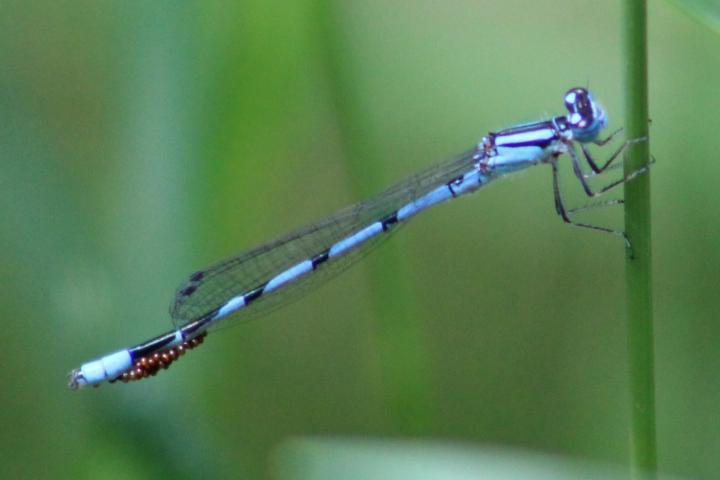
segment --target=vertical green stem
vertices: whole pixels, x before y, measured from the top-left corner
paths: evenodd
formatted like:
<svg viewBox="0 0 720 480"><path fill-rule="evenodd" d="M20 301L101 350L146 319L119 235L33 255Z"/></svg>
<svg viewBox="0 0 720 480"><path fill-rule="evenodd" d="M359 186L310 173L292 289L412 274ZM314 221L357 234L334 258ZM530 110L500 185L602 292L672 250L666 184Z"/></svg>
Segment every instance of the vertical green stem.
<svg viewBox="0 0 720 480"><path fill-rule="evenodd" d="M626 262L626 278L628 321L628 352L631 401L630 459L634 478L651 479L656 477L656 461L653 330L652 313L650 212L650 174L644 174L625 185L625 229L633 251L628 250ZM623 0L625 76L625 104L626 132L629 139L648 137L647 43L646 0ZM624 166L626 175L646 165L649 159L649 141L632 145L625 157Z"/></svg>

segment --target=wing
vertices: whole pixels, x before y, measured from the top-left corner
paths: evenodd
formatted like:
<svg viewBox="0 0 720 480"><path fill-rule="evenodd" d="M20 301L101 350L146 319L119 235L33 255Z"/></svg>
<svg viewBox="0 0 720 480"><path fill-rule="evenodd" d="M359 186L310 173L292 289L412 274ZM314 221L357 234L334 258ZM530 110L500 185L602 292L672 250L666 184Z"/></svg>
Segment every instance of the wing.
<svg viewBox="0 0 720 480"><path fill-rule="evenodd" d="M473 156L476 152L474 148L407 178L368 200L354 204L319 222L308 225L273 241L260 245L194 273L178 288L170 310L174 325L181 327L215 310L233 298L252 290L285 270L326 250L339 241L368 225L390 214L440 185L447 183L471 169L474 163ZM321 267L268 294L261 297L232 316L236 319L249 319L268 312L297 298L311 288L323 283L348 267L389 236L377 235L357 248L323 263Z"/></svg>

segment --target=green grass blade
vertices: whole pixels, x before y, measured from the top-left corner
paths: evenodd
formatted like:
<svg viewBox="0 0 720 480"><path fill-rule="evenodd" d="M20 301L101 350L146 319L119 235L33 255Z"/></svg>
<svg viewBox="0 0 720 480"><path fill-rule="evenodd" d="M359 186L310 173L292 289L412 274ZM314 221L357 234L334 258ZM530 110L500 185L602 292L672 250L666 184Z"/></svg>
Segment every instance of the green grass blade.
<svg viewBox="0 0 720 480"><path fill-rule="evenodd" d="M650 175L646 173L625 185L625 229L632 246L632 253L628 251L626 263L626 277L628 321L628 354L631 391L631 403L630 458L634 478L655 478L657 462L656 455L654 381L653 325L651 270ZM645 0L626 0L623 4L625 73L626 109L625 113L627 137L631 139L648 136L647 39L647 8ZM649 142L641 142L630 147L624 162L626 175L646 165L649 159Z"/></svg>

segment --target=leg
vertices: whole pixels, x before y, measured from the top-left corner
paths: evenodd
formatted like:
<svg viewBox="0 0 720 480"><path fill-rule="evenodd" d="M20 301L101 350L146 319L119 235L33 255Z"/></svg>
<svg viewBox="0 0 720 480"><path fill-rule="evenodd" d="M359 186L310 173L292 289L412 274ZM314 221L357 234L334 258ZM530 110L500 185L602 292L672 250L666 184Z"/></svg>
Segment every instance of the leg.
<svg viewBox="0 0 720 480"><path fill-rule="evenodd" d="M621 162L616 162L609 166L604 170L600 173L603 173L620 168L622 168L623 164L622 160ZM588 173L584 173L583 175L585 179L593 178L599 175L599 174L594 172L590 172Z"/></svg>
<svg viewBox="0 0 720 480"><path fill-rule="evenodd" d="M620 146L602 166L598 166L587 149L585 145L581 144L581 148L584 156L588 164L595 174L599 174L606 170L621 153L629 146L633 144L642 142L647 140L647 137L637 139L627 140L620 145ZM616 134L620 131L620 129L604 140L593 142L598 145L604 145Z"/></svg>
<svg viewBox="0 0 720 480"><path fill-rule="evenodd" d="M593 171L595 173L586 175L586 177L589 177L604 171L615 158L619 153L626 146L621 146L619 150L610 158L602 168L599 168L590 154L586 149L584 144L580 144L587 162ZM615 138L617 134L623 131L623 126L612 133L604 139L595 139L592 143L599 146L604 146Z"/></svg>
<svg viewBox="0 0 720 480"><path fill-rule="evenodd" d="M630 249L630 244L625 233L621 231L612 229L605 227L582 223L576 222L569 217L568 212L564 206L561 196L559 186L557 160L553 158L550 162L552 168L553 182L553 190L555 206L556 211L563 220L566 223L580 227L587 228L620 236L624 239L626 246Z"/></svg>
<svg viewBox="0 0 720 480"><path fill-rule="evenodd" d="M618 134L624 130L624 129L625 128L621 127L612 133L606 138L602 140L598 139L594 140L595 141L591 142L597 145L602 146L608 143Z"/></svg>
<svg viewBox="0 0 720 480"><path fill-rule="evenodd" d="M649 165L653 163L655 159L651 159L648 165L628 174L628 175L603 187L594 192L587 181L587 178L581 169L579 159L572 143L567 143L567 152L571 159L574 174L579 180L587 196L592 197L598 196L619 185L635 178L649 169ZM634 141L627 141L603 166L601 172L605 169L607 169L609 165L626 146L638 142Z"/></svg>
<svg viewBox="0 0 720 480"><path fill-rule="evenodd" d="M585 205L578 207L565 209L568 215L572 215L576 213L592 210L598 208L602 208L612 206L621 205L625 204L623 199L612 199L608 200L599 202Z"/></svg>

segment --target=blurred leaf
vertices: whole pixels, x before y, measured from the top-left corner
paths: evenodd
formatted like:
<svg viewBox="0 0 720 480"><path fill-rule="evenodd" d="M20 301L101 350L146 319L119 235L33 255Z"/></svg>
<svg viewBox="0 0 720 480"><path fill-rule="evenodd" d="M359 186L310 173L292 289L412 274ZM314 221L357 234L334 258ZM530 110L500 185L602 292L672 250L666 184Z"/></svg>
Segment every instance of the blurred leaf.
<svg viewBox="0 0 720 480"><path fill-rule="evenodd" d="M702 23L708 26L716 32L720 33L720 3L716 0L671 0L671 2L691 16Z"/></svg>
<svg viewBox="0 0 720 480"><path fill-rule="evenodd" d="M282 445L275 453L272 472L277 480L294 479L320 480L341 478L345 480L362 479L405 479L422 480L437 479L456 480L480 478L490 480L518 479L531 480L551 479L555 480L574 479L627 479L626 469L564 457L521 450L488 446L481 448L449 443L410 441L334 439L309 439L293 440Z"/></svg>

